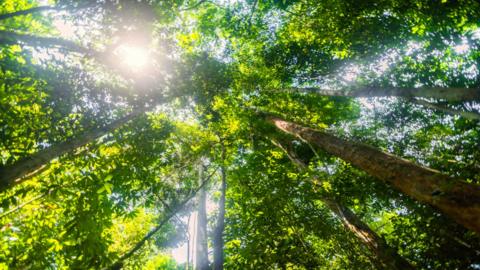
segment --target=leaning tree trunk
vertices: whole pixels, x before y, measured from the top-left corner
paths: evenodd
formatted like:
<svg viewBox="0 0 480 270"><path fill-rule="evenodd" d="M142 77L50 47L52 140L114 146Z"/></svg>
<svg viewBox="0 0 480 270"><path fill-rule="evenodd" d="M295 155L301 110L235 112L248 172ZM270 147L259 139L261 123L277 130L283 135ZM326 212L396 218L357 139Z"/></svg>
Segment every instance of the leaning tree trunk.
<svg viewBox="0 0 480 270"><path fill-rule="evenodd" d="M365 87L350 91L340 90L329 90L312 87L313 88L291 88L290 90L303 92L314 93L321 95L328 96L360 97L403 97L407 98L418 97L426 98L443 99L449 101L480 101L480 88L460 88L438 87L430 88L426 87L418 88L383 87Z"/></svg>
<svg viewBox="0 0 480 270"><path fill-rule="evenodd" d="M52 37L41 37L33 35L27 34L21 34L4 30L0 30L0 44L7 44L11 45L18 44L23 44L34 47L64 48L73 51L84 54L96 54L97 52L86 48L74 42L60 38Z"/></svg>
<svg viewBox="0 0 480 270"><path fill-rule="evenodd" d="M359 241L363 243L374 256L375 264L380 265L385 269L399 270L414 269L412 265L398 254L396 250L388 245L384 239L376 233L352 211L333 198L323 196L319 198L340 220L346 229L355 235ZM272 142L286 153L289 158L300 170L304 170L307 168L307 164L301 159L297 155L289 142L281 142L275 139Z"/></svg>
<svg viewBox="0 0 480 270"><path fill-rule="evenodd" d="M206 201L206 191L205 186L199 190L197 198L198 209L197 210L197 219L196 238L195 255L196 253L195 264L195 270L208 270L209 268L208 254L207 231L207 224ZM203 182L203 164L200 163L199 166L199 179L198 177L199 184Z"/></svg>
<svg viewBox="0 0 480 270"><path fill-rule="evenodd" d="M480 121L480 114L475 112L462 111L460 110L450 108L445 105L441 104L437 104L417 99L411 99L412 102L428 108L434 110L440 111L451 115L457 115L470 120Z"/></svg>
<svg viewBox="0 0 480 270"><path fill-rule="evenodd" d="M20 183L30 175L41 168L55 158L70 152L89 143L106 134L118 128L140 115L144 113L145 109L138 109L128 115L100 128L96 128L86 132L79 136L64 142L49 147L22 159L11 165L0 167L0 191L2 191L12 187Z"/></svg>
<svg viewBox="0 0 480 270"><path fill-rule="evenodd" d="M462 180L452 178L435 170L421 166L361 143L350 141L336 137L328 133L301 126L274 116L267 116L267 120L272 123L279 129L317 146L327 152L340 158L365 171L371 175L391 185L403 193L419 201L432 205L460 224L480 234L480 186L468 183Z"/></svg>
<svg viewBox="0 0 480 270"><path fill-rule="evenodd" d="M15 44L41 48L53 48L65 50L82 54L86 57L93 58L99 63L119 73L123 77L127 79L133 79L132 75L119 68L116 60L113 56L113 50L116 45L115 43L111 44L105 49L102 51L84 47L72 41L61 38L53 37L44 37L27 34L21 34L9 31L0 30L0 44L15 45Z"/></svg>
<svg viewBox="0 0 480 270"><path fill-rule="evenodd" d="M224 256L223 252L224 244L223 234L225 225L224 226L225 212L226 187L226 170L224 162L225 162L225 150L222 144L222 161L223 163L221 167L221 195L219 203L219 210L217 224L215 231L213 242L214 247L213 248L213 258L214 256L213 269L216 270L222 270L224 262Z"/></svg>

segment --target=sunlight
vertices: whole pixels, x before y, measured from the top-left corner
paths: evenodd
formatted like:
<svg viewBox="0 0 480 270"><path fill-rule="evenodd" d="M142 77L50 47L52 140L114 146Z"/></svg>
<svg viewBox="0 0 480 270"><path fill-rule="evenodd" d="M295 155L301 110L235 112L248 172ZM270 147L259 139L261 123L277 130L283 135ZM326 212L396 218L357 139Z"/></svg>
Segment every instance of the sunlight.
<svg viewBox="0 0 480 270"><path fill-rule="evenodd" d="M121 64L135 71L139 71L141 69L146 66L149 56L148 50L144 48L140 47L125 45L120 45L115 51L116 55L121 58Z"/></svg>

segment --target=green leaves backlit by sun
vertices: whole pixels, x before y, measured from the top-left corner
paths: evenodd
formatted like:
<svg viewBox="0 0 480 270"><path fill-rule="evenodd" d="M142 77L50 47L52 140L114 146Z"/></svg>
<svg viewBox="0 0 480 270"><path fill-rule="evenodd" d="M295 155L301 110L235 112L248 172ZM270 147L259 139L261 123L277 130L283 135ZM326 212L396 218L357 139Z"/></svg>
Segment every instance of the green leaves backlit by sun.
<svg viewBox="0 0 480 270"><path fill-rule="evenodd" d="M479 270L480 263L480 4L479 0L271 0L0 0L0 269L90 269L127 270L243 269L342 270L347 269L438 270L449 269Z"/></svg>

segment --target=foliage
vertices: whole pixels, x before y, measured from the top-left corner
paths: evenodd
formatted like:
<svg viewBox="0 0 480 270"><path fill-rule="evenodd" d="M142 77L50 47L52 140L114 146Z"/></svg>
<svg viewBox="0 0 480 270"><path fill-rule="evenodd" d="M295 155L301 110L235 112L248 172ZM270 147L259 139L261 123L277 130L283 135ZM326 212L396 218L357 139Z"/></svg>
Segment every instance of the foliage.
<svg viewBox="0 0 480 270"><path fill-rule="evenodd" d="M0 19L0 174L12 165L32 158L33 154L83 136L90 130L101 128L139 109L148 111L116 129L107 131L73 151L45 160L45 166L0 194L0 269L101 269L111 267L198 188L198 164L204 163L211 178L205 186L215 204L220 196L218 167L226 168L225 269L378 269L375 256L320 199L327 196L339 201L418 269L477 269L480 262L479 235L458 225L437 210L416 201L345 162L297 138L281 134L262 117L270 114L350 140L358 141L478 186L480 182L480 123L418 106L408 99L335 97L303 92L298 88L312 87L353 91L362 87L410 87L479 88L479 2L471 0L446 1L258 0L232 1L175 0L159 1L79 1L59 0L49 2L55 9ZM188 202L122 264L125 269L185 269L168 255L170 251L188 241L184 220L194 212L195 202ZM310 163L305 170L299 170L286 154L270 141L277 136L291 142L301 159ZM124 66L128 52L121 53L121 46L144 48L148 55L143 66ZM0 4L0 15L41 6L44 1L5 1ZM478 101L452 102L445 99L436 102L448 108L479 113ZM211 214L209 227L219 221Z"/></svg>

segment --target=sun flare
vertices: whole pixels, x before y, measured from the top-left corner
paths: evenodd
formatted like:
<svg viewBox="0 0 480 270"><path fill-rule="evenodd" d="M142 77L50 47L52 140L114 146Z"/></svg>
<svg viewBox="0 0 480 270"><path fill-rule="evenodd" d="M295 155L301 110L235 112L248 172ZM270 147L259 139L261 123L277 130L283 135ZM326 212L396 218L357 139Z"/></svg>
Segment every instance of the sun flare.
<svg viewBox="0 0 480 270"><path fill-rule="evenodd" d="M140 47L131 46L125 45L121 45L116 49L116 54L120 59L122 65L127 67L133 70L137 71L145 67L148 61L149 55L148 50L144 48Z"/></svg>

